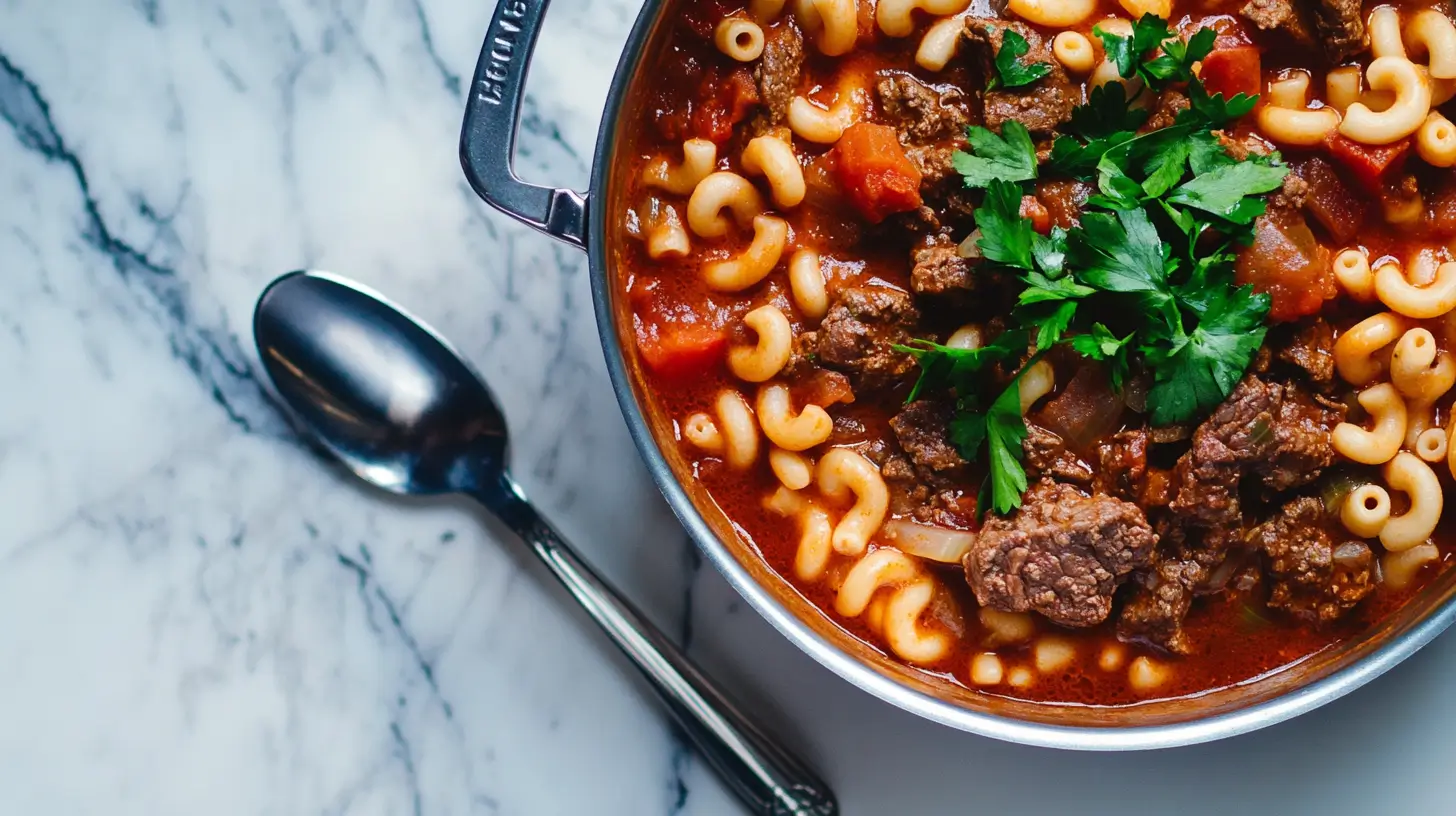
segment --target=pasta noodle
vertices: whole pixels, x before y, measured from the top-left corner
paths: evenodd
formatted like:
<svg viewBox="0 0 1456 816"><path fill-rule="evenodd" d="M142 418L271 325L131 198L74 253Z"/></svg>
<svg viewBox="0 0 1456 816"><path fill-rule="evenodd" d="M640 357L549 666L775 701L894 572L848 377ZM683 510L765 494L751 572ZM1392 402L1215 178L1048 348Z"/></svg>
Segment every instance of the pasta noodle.
<svg viewBox="0 0 1456 816"><path fill-rule="evenodd" d="M854 506L842 517L833 534L833 544L835 551L845 555L859 555L866 550L870 537L880 528L888 509L888 489L877 468L861 455L845 448L833 448L822 457L816 469L817 482L821 492L831 499L841 499L852 493L856 500Z"/></svg>
<svg viewBox="0 0 1456 816"><path fill-rule="evenodd" d="M1391 517L1380 531L1379 540L1387 551L1398 552L1409 549L1428 540L1440 519L1443 503L1443 493L1439 482L1429 465L1411 453L1401 452L1385 467L1385 478L1391 488L1405 492L1411 505L1405 514Z"/></svg>
<svg viewBox="0 0 1456 816"><path fill-rule="evenodd" d="M757 333L757 344L751 347L737 346L730 349L728 356L728 365L733 374L743 380L754 383L765 382L779 373L788 362L792 349L793 333L788 320L776 306L770 304L759 307L744 316L743 323Z"/></svg>

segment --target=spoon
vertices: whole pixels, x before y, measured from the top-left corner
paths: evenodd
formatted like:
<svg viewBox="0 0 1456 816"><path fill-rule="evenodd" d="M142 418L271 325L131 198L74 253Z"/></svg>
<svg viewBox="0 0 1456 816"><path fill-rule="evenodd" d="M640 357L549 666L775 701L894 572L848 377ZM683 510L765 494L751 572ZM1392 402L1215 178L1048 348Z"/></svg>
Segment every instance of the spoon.
<svg viewBox="0 0 1456 816"><path fill-rule="evenodd" d="M301 427L359 477L385 490L404 495L463 494L478 501L513 529L645 677L694 746L754 814L831 816L839 811L830 789L804 764L752 722L666 636L588 566L530 502L508 472L508 431L504 416L486 384L442 337L373 291L330 273L300 270L275 279L260 296L254 315L255 340L267 375Z"/></svg>

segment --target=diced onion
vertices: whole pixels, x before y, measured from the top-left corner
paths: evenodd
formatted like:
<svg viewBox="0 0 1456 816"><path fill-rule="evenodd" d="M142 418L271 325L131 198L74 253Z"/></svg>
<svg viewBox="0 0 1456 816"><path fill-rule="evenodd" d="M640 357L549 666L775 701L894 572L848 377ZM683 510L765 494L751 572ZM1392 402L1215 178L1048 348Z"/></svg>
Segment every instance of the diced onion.
<svg viewBox="0 0 1456 816"><path fill-rule="evenodd" d="M976 539L975 533L935 526L921 524L902 519L893 519L884 523L880 533L885 540L903 553L930 560L946 563L960 563L964 555L970 550Z"/></svg>
<svg viewBox="0 0 1456 816"><path fill-rule="evenodd" d="M982 253L978 245L978 243L982 237L981 229L977 228L971 232L969 236L958 245L958 255L963 258L973 259L982 258Z"/></svg>

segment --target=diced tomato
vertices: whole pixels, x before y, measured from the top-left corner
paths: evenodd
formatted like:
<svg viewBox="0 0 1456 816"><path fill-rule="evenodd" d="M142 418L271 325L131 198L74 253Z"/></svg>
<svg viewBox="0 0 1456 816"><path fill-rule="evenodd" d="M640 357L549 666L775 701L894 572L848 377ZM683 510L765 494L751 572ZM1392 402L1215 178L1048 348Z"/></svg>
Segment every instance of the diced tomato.
<svg viewBox="0 0 1456 816"><path fill-rule="evenodd" d="M1051 212L1035 195L1024 195L1021 202L1020 211L1020 216L1031 221L1034 230L1044 235L1049 234L1052 224Z"/></svg>
<svg viewBox="0 0 1456 816"><path fill-rule="evenodd" d="M1251 284L1256 291L1269 293L1271 299L1270 320L1286 321L1319 312L1325 301L1337 295L1328 250L1319 244L1299 211L1275 210L1255 222L1253 243L1240 254L1236 267L1236 283Z"/></svg>
<svg viewBox="0 0 1456 816"><path fill-rule="evenodd" d="M1208 94L1221 93L1227 98L1232 98L1235 94L1242 93L1252 96L1260 93L1262 89L1261 59L1259 50L1256 46L1246 45L1213 51L1204 58L1199 76Z"/></svg>
<svg viewBox="0 0 1456 816"><path fill-rule="evenodd" d="M1352 177L1369 192L1378 193L1386 180L1402 170L1411 146L1411 139L1407 137L1397 142L1381 146L1367 146L1354 141L1334 131L1326 138L1325 144L1333 159L1350 170Z"/></svg>
<svg viewBox="0 0 1456 816"><path fill-rule="evenodd" d="M667 378L676 378L700 374L724 359L728 339L726 331L703 324L675 324L659 327L652 323L638 322L637 343L644 362L654 373Z"/></svg>
<svg viewBox="0 0 1456 816"><path fill-rule="evenodd" d="M747 67L737 67L725 76L716 68L707 72L699 88L699 102L692 115L693 129L697 136L721 145L732 136L734 126L745 118L760 101L756 84Z"/></svg>
<svg viewBox="0 0 1456 816"><path fill-rule="evenodd" d="M837 170L840 184L853 206L870 222L878 223L891 214L915 209L921 205L920 186L922 176L905 155L893 127L862 122L847 128L836 147L838 155Z"/></svg>

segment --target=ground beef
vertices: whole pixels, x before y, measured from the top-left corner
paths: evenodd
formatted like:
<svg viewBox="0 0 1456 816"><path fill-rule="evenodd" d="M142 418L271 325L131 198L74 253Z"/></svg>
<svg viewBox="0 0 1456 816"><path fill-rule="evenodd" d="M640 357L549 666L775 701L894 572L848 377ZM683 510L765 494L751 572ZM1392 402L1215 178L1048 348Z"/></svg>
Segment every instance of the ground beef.
<svg viewBox="0 0 1456 816"><path fill-rule="evenodd" d="M1279 362L1293 367L1320 391L1333 384L1335 375L1334 352L1334 333L1329 324L1321 316L1305 320L1286 330L1286 336L1271 339L1276 348L1275 357Z"/></svg>
<svg viewBox="0 0 1456 816"><path fill-rule="evenodd" d="M1109 616L1114 590L1124 577L1147 563L1158 540L1138 506L1106 495L1088 496L1071 486L1043 480L1026 493L1020 509L1010 517L989 517L963 564L979 604L1004 611L1036 611L1062 626L1083 627L1099 623Z"/></svg>
<svg viewBox="0 0 1456 816"><path fill-rule="evenodd" d="M1187 96L1179 91L1170 89L1159 95L1157 102L1150 117L1141 129L1144 133L1173 126L1176 122L1177 115L1190 107L1190 102Z"/></svg>
<svg viewBox="0 0 1456 816"><path fill-rule="evenodd" d="M882 77L876 87L881 109L900 133L902 143L920 145L945 139L955 139L960 137L969 121L969 101L963 91L950 86L932 87L907 74L892 73Z"/></svg>
<svg viewBox="0 0 1456 816"><path fill-rule="evenodd" d="M912 251L911 286L916 294L933 295L973 291L979 280L971 260L960 256L957 245L946 239L927 246L923 246Z"/></svg>
<svg viewBox="0 0 1456 816"><path fill-rule="evenodd" d="M1281 189L1270 197L1268 205L1270 209L1280 208L1292 210L1303 210L1309 194L1309 183L1295 173L1291 173L1284 178Z"/></svg>
<svg viewBox="0 0 1456 816"><path fill-rule="evenodd" d="M755 71L755 77L764 111L763 117L769 127L785 123L788 109L797 91L805 58L804 40L799 30L793 23L786 22L765 30L765 42L761 58Z"/></svg>
<svg viewBox="0 0 1456 816"><path fill-rule="evenodd" d="M1180 516L1203 527L1216 527L1237 524L1241 519L1239 495L1241 481L1246 475L1256 477L1263 487L1276 492L1309 483L1335 458L1330 441L1331 430L1342 418L1337 412L1317 403L1295 385L1265 381L1252 375L1245 377L1233 392L1193 434L1192 448L1179 459L1176 470L1178 492L1169 507Z"/></svg>
<svg viewBox="0 0 1456 816"><path fill-rule="evenodd" d="M967 463L950 441L947 432L954 413L949 405L935 400L918 400L907 405L889 423L901 447L921 474L938 476L959 475L965 470Z"/></svg>
<svg viewBox="0 0 1456 816"><path fill-rule="evenodd" d="M1265 554L1268 575L1272 583L1268 605L1301 619L1313 622L1330 622L1342 616L1373 591L1372 573L1375 556L1363 541L1351 540L1336 545L1330 533L1323 504L1316 498L1302 497L1287 503L1275 517L1254 529L1249 539Z"/></svg>
<svg viewBox="0 0 1456 816"><path fill-rule="evenodd" d="M1035 480L1043 477L1086 486L1092 483L1093 475L1091 467L1067 449L1064 440L1058 435L1033 422L1027 421L1028 434L1023 441L1024 464L1029 480Z"/></svg>
<svg viewBox="0 0 1456 816"><path fill-rule="evenodd" d="M1027 63L1036 62L1050 65L1050 72L1040 80L1021 88L984 91L982 96L984 120L987 126L999 132L1005 121L1016 120L1034 134L1049 135L1070 118L1072 109L1081 101L1081 91L1072 85L1060 63L1054 58L1048 45L1037 31L1022 23L996 19L971 17L966 19L965 38L984 76L994 76L994 56L1000 50L1004 30L1013 30L1026 39L1029 48L1022 60Z"/></svg>
<svg viewBox="0 0 1456 816"><path fill-rule="evenodd" d="M890 386L902 380L917 368L912 355L893 350L892 345L908 342L919 315L909 294L899 290L878 286L846 288L840 292L817 331L817 361L822 365L849 373L856 392L871 391Z"/></svg>
<svg viewBox="0 0 1456 816"><path fill-rule="evenodd" d="M1311 5L1314 28L1327 59L1332 64L1338 64L1366 49L1367 40L1361 0L1312 0Z"/></svg>

